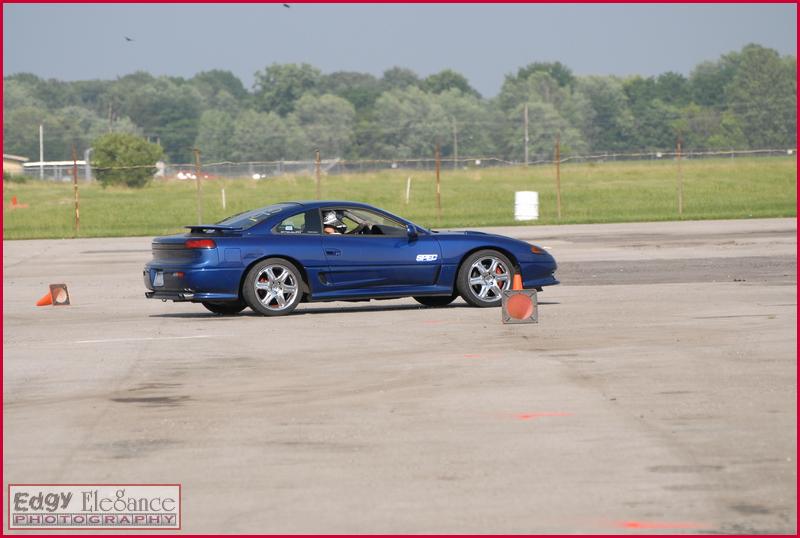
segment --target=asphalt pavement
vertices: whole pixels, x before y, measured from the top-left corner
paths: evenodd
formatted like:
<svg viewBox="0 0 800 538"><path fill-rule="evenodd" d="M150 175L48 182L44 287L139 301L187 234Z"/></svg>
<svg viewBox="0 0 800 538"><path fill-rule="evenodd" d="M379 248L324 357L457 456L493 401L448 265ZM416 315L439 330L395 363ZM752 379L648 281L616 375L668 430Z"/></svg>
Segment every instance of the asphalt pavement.
<svg viewBox="0 0 800 538"><path fill-rule="evenodd" d="M303 303L292 316L263 319L248 310L236 317L216 317L201 306L145 300L140 270L149 257L150 238L3 241L4 483L182 483L184 532L341 533L794 533L796 529L796 290L796 221L792 219L487 228L540 244L557 257L561 284L539 294L539 324L502 325L499 310L470 308L461 300L446 308L425 308L410 299L361 303ZM71 307L34 307L51 282L69 285Z"/></svg>

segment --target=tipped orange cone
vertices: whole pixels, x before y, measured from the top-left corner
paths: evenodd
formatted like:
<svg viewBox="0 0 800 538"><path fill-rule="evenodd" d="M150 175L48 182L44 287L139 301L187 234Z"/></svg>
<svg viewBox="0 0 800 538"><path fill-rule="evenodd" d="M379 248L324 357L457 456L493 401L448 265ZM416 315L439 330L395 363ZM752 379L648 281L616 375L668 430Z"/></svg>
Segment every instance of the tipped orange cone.
<svg viewBox="0 0 800 538"><path fill-rule="evenodd" d="M513 290L522 290L523 288L522 279L520 274L514 274L513 279L512 291Z"/></svg>
<svg viewBox="0 0 800 538"><path fill-rule="evenodd" d="M49 284L50 292L37 301L36 306L45 306L49 305L58 306L63 306L70 305L69 295L66 284Z"/></svg>

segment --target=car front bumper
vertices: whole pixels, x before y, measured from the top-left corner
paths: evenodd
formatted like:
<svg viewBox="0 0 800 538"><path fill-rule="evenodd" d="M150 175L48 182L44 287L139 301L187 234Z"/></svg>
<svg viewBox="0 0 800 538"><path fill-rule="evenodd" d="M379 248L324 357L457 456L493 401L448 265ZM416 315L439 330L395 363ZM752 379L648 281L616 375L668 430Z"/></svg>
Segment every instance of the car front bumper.
<svg viewBox="0 0 800 538"><path fill-rule="evenodd" d="M560 283L555 276L557 265L554 259L551 258L544 263L539 261L531 262L526 262L520 263L520 267L523 280L523 288L530 289L545 286L556 285Z"/></svg>

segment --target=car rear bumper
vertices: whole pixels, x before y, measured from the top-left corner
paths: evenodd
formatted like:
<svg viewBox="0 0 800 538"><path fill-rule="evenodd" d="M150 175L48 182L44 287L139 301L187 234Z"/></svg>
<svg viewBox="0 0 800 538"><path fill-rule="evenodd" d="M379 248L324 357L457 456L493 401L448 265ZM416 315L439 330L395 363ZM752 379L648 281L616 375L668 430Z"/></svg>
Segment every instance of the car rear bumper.
<svg viewBox="0 0 800 538"><path fill-rule="evenodd" d="M241 269L233 268L195 268L183 266L168 266L151 262L145 266L142 276L146 291L145 296L149 298L177 301L186 301L237 300L239 296L239 279L241 275ZM161 283L155 281L157 273Z"/></svg>
<svg viewBox="0 0 800 538"><path fill-rule="evenodd" d="M239 299L238 295L234 294L220 293L200 293L189 290L184 291L151 291L145 292L146 298L153 299L159 299L164 301L187 302L222 301L235 301Z"/></svg>

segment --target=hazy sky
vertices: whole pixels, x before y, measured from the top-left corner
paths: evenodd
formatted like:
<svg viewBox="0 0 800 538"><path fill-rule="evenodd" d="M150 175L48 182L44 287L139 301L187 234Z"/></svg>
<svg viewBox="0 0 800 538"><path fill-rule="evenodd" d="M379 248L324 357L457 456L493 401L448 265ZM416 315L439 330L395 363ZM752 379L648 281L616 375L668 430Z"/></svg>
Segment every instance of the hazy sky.
<svg viewBox="0 0 800 538"><path fill-rule="evenodd" d="M251 88L254 72L272 63L307 62L326 72L349 69L378 75L391 66L409 67L423 77L447 67L463 73L484 96L496 96L505 75L532 61L561 61L578 74L652 75L671 70L688 74L694 65L754 42L776 49L782 54L796 54L796 4L615 5L379 4L294 4L288 9L279 4L62 5L50 4L3 4L3 75L22 72L69 80L99 78L110 79L138 70L189 77L202 70L217 68L231 70Z"/></svg>

